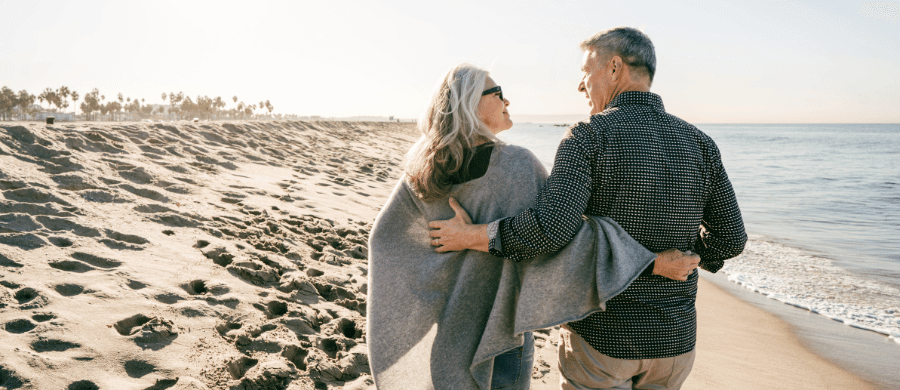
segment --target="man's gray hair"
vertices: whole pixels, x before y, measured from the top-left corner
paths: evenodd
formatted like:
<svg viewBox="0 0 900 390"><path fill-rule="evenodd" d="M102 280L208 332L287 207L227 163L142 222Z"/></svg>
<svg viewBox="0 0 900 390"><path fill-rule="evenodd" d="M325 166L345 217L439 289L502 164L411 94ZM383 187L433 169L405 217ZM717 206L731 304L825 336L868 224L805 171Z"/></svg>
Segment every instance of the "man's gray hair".
<svg viewBox="0 0 900 390"><path fill-rule="evenodd" d="M651 83L655 74L656 62L655 51L652 43L648 36L635 28L625 27L617 27L597 33L580 44L582 50L592 50L606 58L617 55L622 58L624 63L633 68L643 68L649 76Z"/></svg>

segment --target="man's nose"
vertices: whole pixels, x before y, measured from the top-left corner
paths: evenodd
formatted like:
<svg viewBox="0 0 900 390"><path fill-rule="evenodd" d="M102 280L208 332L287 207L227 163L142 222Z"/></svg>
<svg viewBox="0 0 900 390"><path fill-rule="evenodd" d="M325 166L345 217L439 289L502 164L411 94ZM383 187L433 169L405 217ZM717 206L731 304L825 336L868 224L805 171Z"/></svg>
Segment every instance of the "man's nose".
<svg viewBox="0 0 900 390"><path fill-rule="evenodd" d="M585 85L583 80L579 83L578 87L578 91L581 92L585 92Z"/></svg>

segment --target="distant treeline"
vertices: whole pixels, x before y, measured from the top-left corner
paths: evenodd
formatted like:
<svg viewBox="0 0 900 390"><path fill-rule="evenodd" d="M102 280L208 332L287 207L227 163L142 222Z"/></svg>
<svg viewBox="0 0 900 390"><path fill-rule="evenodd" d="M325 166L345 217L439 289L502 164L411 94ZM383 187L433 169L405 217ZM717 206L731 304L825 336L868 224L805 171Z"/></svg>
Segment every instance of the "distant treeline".
<svg viewBox="0 0 900 390"><path fill-rule="evenodd" d="M107 101L105 96L96 88L82 97L78 92L63 86L55 90L48 88L36 96L23 89L17 93L5 86L0 91L0 120L30 120L62 113L72 104L74 118L79 118L77 107L81 109L81 118L88 120L102 120L115 121L143 119L163 119L174 120L200 118L213 120L220 119L236 119L259 118L267 113L266 117L271 120L274 107L269 100L247 105L236 96L232 97L234 107L226 109L226 101L219 97L197 96L195 100L181 92L162 93L161 97L164 103L168 100L168 104L158 105L145 105L145 99L125 97L120 93L113 99ZM47 109L42 105L47 102Z"/></svg>

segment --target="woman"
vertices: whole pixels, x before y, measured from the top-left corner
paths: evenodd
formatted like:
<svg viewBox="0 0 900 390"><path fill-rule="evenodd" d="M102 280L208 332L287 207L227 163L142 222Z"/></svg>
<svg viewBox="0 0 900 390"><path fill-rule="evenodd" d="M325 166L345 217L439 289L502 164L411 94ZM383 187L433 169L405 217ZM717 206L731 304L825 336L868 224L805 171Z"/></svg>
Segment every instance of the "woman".
<svg viewBox="0 0 900 390"><path fill-rule="evenodd" d="M371 367L378 388L529 389L534 345L531 331L579 319L601 309L604 302L625 288L657 257L628 236L614 222L590 217L570 245L552 256L543 256L518 263L476 251L434 253L428 235L428 221L455 215L447 200L458 199L474 220L487 222L519 212L530 205L548 175L540 162L526 149L501 143L495 134L513 127L501 89L486 71L465 63L450 70L441 81L417 126L423 135L408 153L405 173L374 223L369 244L369 281L367 321L367 339ZM610 252L618 255L615 265Z"/></svg>

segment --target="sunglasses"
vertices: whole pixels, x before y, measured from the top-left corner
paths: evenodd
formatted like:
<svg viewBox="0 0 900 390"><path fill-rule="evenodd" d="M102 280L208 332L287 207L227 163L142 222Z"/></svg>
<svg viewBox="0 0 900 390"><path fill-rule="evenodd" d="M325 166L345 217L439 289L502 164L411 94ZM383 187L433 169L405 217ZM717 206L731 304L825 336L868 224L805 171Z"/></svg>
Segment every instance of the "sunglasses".
<svg viewBox="0 0 900 390"><path fill-rule="evenodd" d="M496 86L494 87L486 90L482 92L482 96L483 96L495 93L499 93L499 95L498 95L501 100L505 100L500 86Z"/></svg>

